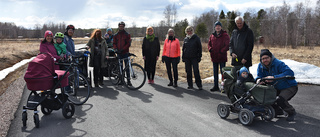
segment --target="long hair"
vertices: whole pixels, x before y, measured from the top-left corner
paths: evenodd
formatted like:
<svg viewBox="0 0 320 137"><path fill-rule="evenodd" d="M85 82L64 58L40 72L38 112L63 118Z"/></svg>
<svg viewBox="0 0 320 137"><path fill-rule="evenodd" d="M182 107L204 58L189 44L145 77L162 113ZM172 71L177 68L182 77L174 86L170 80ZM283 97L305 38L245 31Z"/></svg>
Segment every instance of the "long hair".
<svg viewBox="0 0 320 137"><path fill-rule="evenodd" d="M94 32L91 33L90 39L94 39L96 36L96 32L100 31L101 32L101 30L100 29L96 29L92 31ZM100 37L99 39L101 39ZM101 35L102 35L103 34L101 34Z"/></svg>

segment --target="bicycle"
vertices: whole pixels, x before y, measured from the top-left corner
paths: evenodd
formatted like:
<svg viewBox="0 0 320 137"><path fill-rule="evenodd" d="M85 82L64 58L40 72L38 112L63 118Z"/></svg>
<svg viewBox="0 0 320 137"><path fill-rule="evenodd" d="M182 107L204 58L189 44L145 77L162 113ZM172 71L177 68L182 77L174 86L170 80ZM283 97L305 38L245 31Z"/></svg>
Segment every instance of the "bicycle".
<svg viewBox="0 0 320 137"><path fill-rule="evenodd" d="M73 104L77 105L81 105L85 103L88 99L90 96L90 91L91 85L88 80L88 78L83 75L79 73L78 67L79 65L78 60L83 57L83 55L77 56L75 56L71 55L69 60L71 61L69 62L60 62L55 64L66 66L68 66L66 70L66 72L68 72L70 73L68 79L69 87L70 87L68 91L64 91L70 96L68 96L68 100L72 102Z"/></svg>
<svg viewBox="0 0 320 137"><path fill-rule="evenodd" d="M131 90L135 90L139 89L145 84L146 78L146 73L142 66L136 63L132 63L134 58L131 57L136 57L136 55L131 53L127 53L129 54L127 58L122 58L124 59L115 58L119 61L114 61L109 64L108 72L109 76L109 80L110 80L112 84L116 85L123 84L128 88ZM122 69L122 61L125 61L123 60L128 60L126 64L125 65L124 69ZM124 74L125 72L126 74L126 75Z"/></svg>

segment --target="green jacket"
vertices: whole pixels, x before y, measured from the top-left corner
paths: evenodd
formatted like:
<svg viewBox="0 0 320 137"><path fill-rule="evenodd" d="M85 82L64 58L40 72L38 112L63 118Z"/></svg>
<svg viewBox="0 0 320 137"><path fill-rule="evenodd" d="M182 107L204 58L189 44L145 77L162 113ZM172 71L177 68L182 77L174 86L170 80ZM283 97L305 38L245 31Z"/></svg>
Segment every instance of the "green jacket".
<svg viewBox="0 0 320 137"><path fill-rule="evenodd" d="M108 49L107 44L104 38L102 38L101 47L101 68L103 68L107 67L107 62L105 60L107 55L108 56L109 56L109 52ZM90 49L90 53L91 51L89 66L92 67L93 67L93 58L95 57L92 57L96 54L94 53L95 51L94 52L95 45L95 41L94 39L90 39L87 44L88 47L89 45Z"/></svg>
<svg viewBox="0 0 320 137"><path fill-rule="evenodd" d="M57 55L60 56L62 54L66 54L66 44L62 42L63 43L57 44L59 43L55 43L54 46L57 52Z"/></svg>

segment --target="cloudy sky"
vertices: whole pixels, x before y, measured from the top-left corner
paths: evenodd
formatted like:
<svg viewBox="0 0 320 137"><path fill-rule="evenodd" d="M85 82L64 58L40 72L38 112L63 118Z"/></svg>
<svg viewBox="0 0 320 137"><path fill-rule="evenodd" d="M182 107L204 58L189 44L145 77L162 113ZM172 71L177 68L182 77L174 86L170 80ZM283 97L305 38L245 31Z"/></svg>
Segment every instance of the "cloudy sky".
<svg viewBox="0 0 320 137"><path fill-rule="evenodd" d="M139 27L152 25L152 26L157 24L164 19L163 12L165 7L169 4L176 4L178 13L178 21L187 18L189 22L196 16L198 16L202 13L214 9L218 11L224 10L225 12L235 10L239 11L243 14L249 8L256 11L274 6L278 6L283 4L283 0L49 0L0 0L0 5L1 9L0 16L0 22L13 22L19 26L23 26L27 28L33 28L37 24L42 24L50 22L58 23L63 22L67 24L73 24L78 28L104 28L108 26L113 27L117 27L117 23L120 21L126 22L127 26L132 26L133 22ZM287 3L293 6L298 2L305 2L305 0L286 0ZM311 6L315 6L316 0L309 0Z"/></svg>

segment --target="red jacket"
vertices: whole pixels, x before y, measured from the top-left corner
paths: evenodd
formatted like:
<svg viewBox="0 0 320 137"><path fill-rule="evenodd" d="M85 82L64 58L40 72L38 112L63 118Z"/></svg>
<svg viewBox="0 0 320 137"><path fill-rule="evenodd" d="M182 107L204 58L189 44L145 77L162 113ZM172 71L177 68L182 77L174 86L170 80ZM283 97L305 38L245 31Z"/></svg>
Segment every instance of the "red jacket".
<svg viewBox="0 0 320 137"><path fill-rule="evenodd" d="M121 54L124 54L129 52L129 48L131 44L131 38L130 34L125 31L125 30L121 31L120 31L114 35L113 40L113 48L119 50L117 51L122 51Z"/></svg>
<svg viewBox="0 0 320 137"><path fill-rule="evenodd" d="M61 57L57 55L57 52L55 48L53 43L48 42L42 43L41 41L40 46L40 50L39 48L40 53L50 53L56 60L57 63L58 61ZM59 65L55 65L55 70L59 70Z"/></svg>
<svg viewBox="0 0 320 137"><path fill-rule="evenodd" d="M171 40L166 39L164 43L163 52L162 56L164 56L172 58L180 57L180 51L181 53L180 47L180 43L178 39L176 37L175 39L171 41Z"/></svg>
<svg viewBox="0 0 320 137"><path fill-rule="evenodd" d="M229 36L226 31L221 30L221 34L219 35L215 34L217 33L215 32L210 36L208 45L208 49L210 53L211 57L211 61L216 63L227 62L227 52L229 49L229 44L230 40Z"/></svg>

